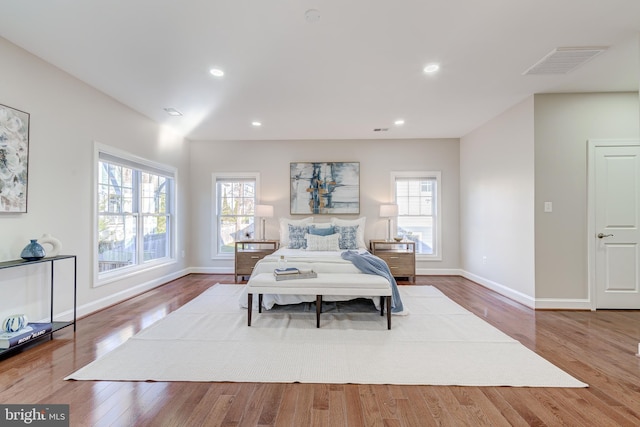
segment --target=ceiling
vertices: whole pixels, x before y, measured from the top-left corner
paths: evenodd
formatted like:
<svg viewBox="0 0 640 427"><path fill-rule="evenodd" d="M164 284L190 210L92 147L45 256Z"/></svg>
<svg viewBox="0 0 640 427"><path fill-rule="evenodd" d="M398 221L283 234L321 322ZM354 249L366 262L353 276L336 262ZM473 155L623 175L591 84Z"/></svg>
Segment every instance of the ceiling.
<svg viewBox="0 0 640 427"><path fill-rule="evenodd" d="M0 36L32 53L156 121L171 126L191 140L350 139L461 137L534 93L613 91L638 91L639 82L640 1L636 0L439 0L91 0L0 0ZM560 75L523 75L524 71L557 47L608 46L606 51L572 72ZM430 76L423 72L424 66L439 62L441 69ZM226 75L216 79L208 71L214 66L223 69ZM163 109L170 107L184 113L179 117L169 116ZM305 19L307 10L316 10L317 21ZM401 127L393 124L400 117L406 121ZM260 127L251 126L252 121L263 122Z"/></svg>

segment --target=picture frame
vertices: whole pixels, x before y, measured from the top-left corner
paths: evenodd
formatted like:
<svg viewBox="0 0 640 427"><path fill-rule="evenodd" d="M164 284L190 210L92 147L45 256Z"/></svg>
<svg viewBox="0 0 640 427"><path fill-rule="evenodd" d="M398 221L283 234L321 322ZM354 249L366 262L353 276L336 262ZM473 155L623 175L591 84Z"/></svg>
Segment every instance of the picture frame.
<svg viewBox="0 0 640 427"><path fill-rule="evenodd" d="M360 214L360 162L290 162L290 211L291 215Z"/></svg>
<svg viewBox="0 0 640 427"><path fill-rule="evenodd" d="M0 213L27 213L29 143L30 114L5 105L0 104Z"/></svg>

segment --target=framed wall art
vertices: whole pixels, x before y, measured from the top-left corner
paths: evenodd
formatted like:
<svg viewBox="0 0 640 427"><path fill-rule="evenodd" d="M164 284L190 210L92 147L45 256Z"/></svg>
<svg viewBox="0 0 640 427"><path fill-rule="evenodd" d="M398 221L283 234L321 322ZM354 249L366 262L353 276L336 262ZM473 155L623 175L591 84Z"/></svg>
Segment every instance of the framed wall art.
<svg viewBox="0 0 640 427"><path fill-rule="evenodd" d="M30 114L25 112L0 104L0 213L27 213L28 166L29 136L29 126Z"/></svg>
<svg viewBox="0 0 640 427"><path fill-rule="evenodd" d="M290 213L303 215L316 214L359 214L360 210L359 197L359 188L360 166L359 162L296 162L290 164Z"/></svg>

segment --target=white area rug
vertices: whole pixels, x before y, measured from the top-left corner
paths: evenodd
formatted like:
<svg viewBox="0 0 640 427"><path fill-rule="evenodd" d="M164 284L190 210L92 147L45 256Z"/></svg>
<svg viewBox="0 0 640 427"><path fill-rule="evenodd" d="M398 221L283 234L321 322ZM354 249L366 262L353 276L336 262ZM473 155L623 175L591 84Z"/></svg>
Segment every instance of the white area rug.
<svg viewBox="0 0 640 427"><path fill-rule="evenodd" d="M582 383L452 301L435 288L428 286L400 286L404 305L410 309L409 316L392 316L392 330L386 329L386 318L374 312L328 312L322 314L320 330L315 327L315 312L271 311L253 312L252 327L247 327L247 311L238 307L242 286L217 284L184 306L139 333L114 350L67 377L74 380L268 382L452 385L471 386L580 387L588 386Z"/></svg>

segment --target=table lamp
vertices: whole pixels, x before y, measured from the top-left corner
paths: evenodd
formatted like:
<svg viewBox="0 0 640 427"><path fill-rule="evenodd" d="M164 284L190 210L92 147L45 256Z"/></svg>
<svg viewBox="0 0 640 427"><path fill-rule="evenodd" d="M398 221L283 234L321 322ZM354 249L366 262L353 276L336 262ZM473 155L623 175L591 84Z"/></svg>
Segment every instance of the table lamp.
<svg viewBox="0 0 640 427"><path fill-rule="evenodd" d="M398 205L394 204L384 204L380 206L380 217L387 218L388 224L388 228L387 241L392 241L391 228L391 224L392 218L398 216Z"/></svg>
<svg viewBox="0 0 640 427"><path fill-rule="evenodd" d="M261 240L265 242L265 224L266 218L273 217L274 213L274 207L270 205L256 205L255 210L255 216L261 218Z"/></svg>

